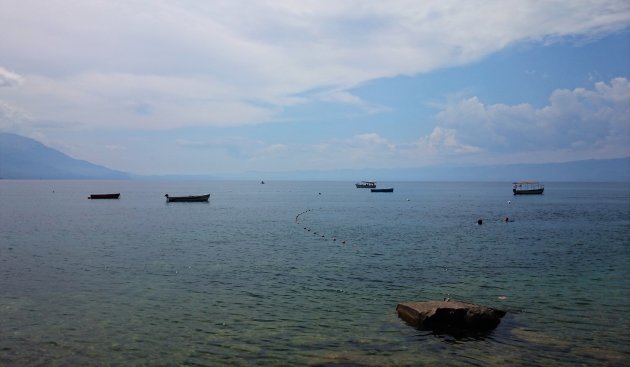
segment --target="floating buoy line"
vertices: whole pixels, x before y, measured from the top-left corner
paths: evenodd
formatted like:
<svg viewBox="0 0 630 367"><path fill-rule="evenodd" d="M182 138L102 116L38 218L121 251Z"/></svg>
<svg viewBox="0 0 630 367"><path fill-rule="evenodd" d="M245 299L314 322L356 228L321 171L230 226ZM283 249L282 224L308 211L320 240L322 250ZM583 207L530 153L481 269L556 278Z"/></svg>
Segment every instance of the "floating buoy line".
<svg viewBox="0 0 630 367"><path fill-rule="evenodd" d="M308 226L303 226L303 230L321 238L324 239L330 238L332 241L337 242L338 240L335 235L329 236L328 237L325 233L321 233L313 229ZM295 223L299 225L301 224L301 217L306 214L314 210L312 209L307 209L295 215ZM503 216L497 221L500 222L507 223L514 222L513 218L507 216ZM475 223L479 226L483 225L485 221L483 217L478 217ZM342 244L346 244L347 240L340 240L339 242ZM511 203L509 200L507 204Z"/></svg>
<svg viewBox="0 0 630 367"><path fill-rule="evenodd" d="M306 232L310 232L314 235L317 236L321 236L319 237L325 239L327 238L326 234L320 233L314 230L307 226L302 227ZM295 216L295 223L299 225L300 224L300 217L305 214L312 211L314 209L308 209L302 212L301 212ZM334 236L330 236L331 240L335 242L337 241L337 237L333 235ZM341 242L339 243L346 244L346 240L343 240L338 242Z"/></svg>

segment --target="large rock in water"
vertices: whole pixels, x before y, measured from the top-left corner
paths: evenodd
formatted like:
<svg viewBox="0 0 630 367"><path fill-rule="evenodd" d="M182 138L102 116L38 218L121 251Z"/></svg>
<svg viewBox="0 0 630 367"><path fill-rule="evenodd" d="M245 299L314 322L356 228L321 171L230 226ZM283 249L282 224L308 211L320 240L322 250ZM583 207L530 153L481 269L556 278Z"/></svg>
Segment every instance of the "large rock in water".
<svg viewBox="0 0 630 367"><path fill-rule="evenodd" d="M408 323L419 328L440 331L486 331L494 329L500 322L501 318L505 315L505 311L498 310L492 308L474 304L456 301L425 301L421 302L405 302L398 304L397 308L398 316Z"/></svg>

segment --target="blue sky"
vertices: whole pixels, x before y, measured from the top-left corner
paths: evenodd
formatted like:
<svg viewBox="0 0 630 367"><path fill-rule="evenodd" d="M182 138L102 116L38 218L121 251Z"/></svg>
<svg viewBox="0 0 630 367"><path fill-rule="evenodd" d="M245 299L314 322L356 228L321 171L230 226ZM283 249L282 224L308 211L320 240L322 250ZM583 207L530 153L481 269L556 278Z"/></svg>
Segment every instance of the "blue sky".
<svg viewBox="0 0 630 367"><path fill-rule="evenodd" d="M243 172L418 167L440 165L555 162L630 156L630 3L626 1L427 1L368 2L364 1L162 1L87 1L73 4L66 1L0 1L0 130L29 136L74 157L124 171L141 174L219 174Z"/></svg>

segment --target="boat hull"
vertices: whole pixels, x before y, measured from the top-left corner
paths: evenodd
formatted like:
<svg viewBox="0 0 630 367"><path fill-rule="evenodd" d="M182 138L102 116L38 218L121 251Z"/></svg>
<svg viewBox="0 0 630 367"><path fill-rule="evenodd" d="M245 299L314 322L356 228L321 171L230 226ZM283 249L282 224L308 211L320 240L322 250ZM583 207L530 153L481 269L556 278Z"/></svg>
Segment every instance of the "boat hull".
<svg viewBox="0 0 630 367"><path fill-rule="evenodd" d="M119 199L120 195L120 193L114 193L112 194L92 194L87 198L92 199Z"/></svg>
<svg viewBox="0 0 630 367"><path fill-rule="evenodd" d="M544 190L544 188L539 188L541 189L537 189L523 190L513 189L513 194L516 195L539 195L543 194Z"/></svg>
<svg viewBox="0 0 630 367"><path fill-rule="evenodd" d="M378 189L374 188L370 190L372 191L371 192L389 193L393 192L394 189L392 188L388 188Z"/></svg>
<svg viewBox="0 0 630 367"><path fill-rule="evenodd" d="M165 195L167 202L208 202L210 194L204 195L192 196L188 196L172 197L167 194Z"/></svg>

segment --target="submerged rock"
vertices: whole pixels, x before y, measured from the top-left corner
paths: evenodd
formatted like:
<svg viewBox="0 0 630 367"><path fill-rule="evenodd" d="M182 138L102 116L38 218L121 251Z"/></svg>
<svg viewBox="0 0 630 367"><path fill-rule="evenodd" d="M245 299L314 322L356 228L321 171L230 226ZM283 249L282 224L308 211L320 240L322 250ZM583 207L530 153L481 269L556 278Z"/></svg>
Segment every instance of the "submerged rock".
<svg viewBox="0 0 630 367"><path fill-rule="evenodd" d="M500 322L501 318L505 315L505 311L475 304L449 300L439 301L405 302L398 304L396 309L400 318L413 326L425 329L440 331L486 331L494 329Z"/></svg>

